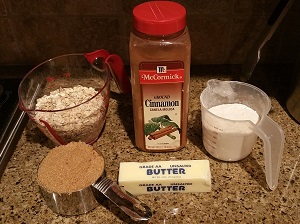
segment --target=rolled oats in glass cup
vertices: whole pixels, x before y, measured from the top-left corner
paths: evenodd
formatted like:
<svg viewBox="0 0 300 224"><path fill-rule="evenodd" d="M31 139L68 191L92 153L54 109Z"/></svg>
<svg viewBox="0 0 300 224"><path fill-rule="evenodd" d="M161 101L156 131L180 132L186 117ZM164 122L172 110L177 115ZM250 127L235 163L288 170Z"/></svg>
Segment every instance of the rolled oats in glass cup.
<svg viewBox="0 0 300 224"><path fill-rule="evenodd" d="M46 61L40 64L27 73L19 85L19 106L21 110L25 111L28 115L36 124L41 131L57 145L62 145L74 141L81 141L90 144L94 143L98 138L104 125L108 108L110 95L110 85L111 77L115 78L121 91L125 93L130 92L130 82L128 77L125 72L123 63L119 56L110 54L104 50L99 50L94 52L86 54L71 54L59 56Z"/></svg>

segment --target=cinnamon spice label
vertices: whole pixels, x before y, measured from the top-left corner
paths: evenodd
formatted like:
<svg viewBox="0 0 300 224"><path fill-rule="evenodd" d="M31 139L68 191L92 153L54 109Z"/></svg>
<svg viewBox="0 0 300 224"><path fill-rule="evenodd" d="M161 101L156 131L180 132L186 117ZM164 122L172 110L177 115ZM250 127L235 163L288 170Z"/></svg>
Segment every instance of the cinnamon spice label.
<svg viewBox="0 0 300 224"><path fill-rule="evenodd" d="M181 138L182 104L184 76L184 64L180 61L165 61L163 62L142 62L139 67L140 85L142 95L141 97L143 108L144 138L145 148L149 150L170 150L178 148L181 144L182 136Z"/></svg>

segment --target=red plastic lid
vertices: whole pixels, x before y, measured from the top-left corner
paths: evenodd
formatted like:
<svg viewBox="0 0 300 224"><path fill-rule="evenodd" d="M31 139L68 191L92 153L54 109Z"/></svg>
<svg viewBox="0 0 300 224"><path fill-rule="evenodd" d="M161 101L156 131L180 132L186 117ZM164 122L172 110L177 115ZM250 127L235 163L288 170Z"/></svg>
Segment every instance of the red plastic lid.
<svg viewBox="0 0 300 224"><path fill-rule="evenodd" d="M170 1L151 1L140 4L133 9L134 23L134 28L138 31L150 35L166 35L175 33L182 30L186 27L186 12L185 8L181 5L177 3Z"/></svg>

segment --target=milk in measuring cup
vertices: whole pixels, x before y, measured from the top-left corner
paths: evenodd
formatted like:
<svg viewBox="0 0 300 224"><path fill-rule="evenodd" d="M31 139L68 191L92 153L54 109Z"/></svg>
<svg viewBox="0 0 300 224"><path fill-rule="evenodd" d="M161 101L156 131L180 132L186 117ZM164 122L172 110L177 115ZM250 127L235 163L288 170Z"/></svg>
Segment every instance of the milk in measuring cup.
<svg viewBox="0 0 300 224"><path fill-rule="evenodd" d="M250 128L249 123L244 121L251 121L255 124L259 121L259 116L256 111L247 106L243 104L235 103L229 104L222 104L209 108L209 113L202 113L203 131L203 142L206 149L212 156L221 160L230 161L236 161L244 158L251 153L253 145L255 144L257 137Z"/></svg>

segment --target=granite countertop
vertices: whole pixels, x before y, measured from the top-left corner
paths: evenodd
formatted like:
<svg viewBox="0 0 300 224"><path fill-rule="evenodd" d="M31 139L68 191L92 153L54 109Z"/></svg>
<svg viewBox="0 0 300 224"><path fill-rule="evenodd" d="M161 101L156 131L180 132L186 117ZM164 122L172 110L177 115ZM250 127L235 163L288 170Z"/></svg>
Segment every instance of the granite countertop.
<svg viewBox="0 0 300 224"><path fill-rule="evenodd" d="M178 159L182 160L209 159L212 176L212 190L208 193L160 193L137 196L140 200L146 203L153 210L153 216L148 223L232 223L236 222L249 223L298 223L300 219L300 169L298 163L300 159L300 126L290 118L281 101L281 90L284 83L278 78L269 83L269 77L265 76L261 79L253 80L252 83L263 89L271 98L272 108L269 114L282 128L285 133L286 140L280 172L279 185L273 192L269 190L265 180L263 150L262 140L258 140L251 154L240 162L221 162L208 155L202 143L200 103L199 96L209 79L214 78L225 80L235 79L229 74L222 74L222 70L209 69L204 71L195 69L191 76L188 140L187 146L180 151L169 153L150 153L139 151L134 145L134 135L131 96L112 92L106 125L101 136L94 146L102 152L106 160L106 175L111 179L117 181L119 166L120 162L140 161L138 162ZM0 223L119 223L134 223L128 217L113 204L107 200L90 212L84 215L69 217L62 217L52 212L45 204L39 192L36 180L37 168L41 160L54 145L29 121L18 143L16 150L7 166L0 183Z"/></svg>

